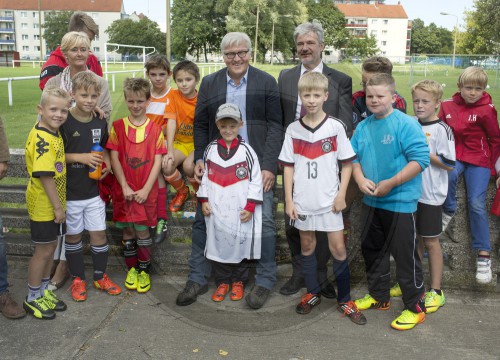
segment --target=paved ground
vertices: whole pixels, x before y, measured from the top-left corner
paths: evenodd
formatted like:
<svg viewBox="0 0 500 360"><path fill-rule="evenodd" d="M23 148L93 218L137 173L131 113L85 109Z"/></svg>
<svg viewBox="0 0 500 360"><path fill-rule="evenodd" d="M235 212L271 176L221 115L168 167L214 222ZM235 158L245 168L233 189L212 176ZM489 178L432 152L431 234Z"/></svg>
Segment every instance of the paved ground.
<svg viewBox="0 0 500 360"><path fill-rule="evenodd" d="M500 359L500 294L478 295L473 293L447 290L447 305L434 314L428 315L425 323L410 331L400 332L391 329L389 324L402 309L401 299L393 299L391 310L385 311L365 311L369 323L364 326L355 325L336 311L336 301L325 299L310 315L300 316L293 311L300 296L283 297L275 290L265 307L257 311L249 309L244 301L232 302L228 299L218 305L209 299L214 286L193 305L185 307L175 306L175 296L184 287L185 275L153 275L151 292L141 295L130 291L113 298L90 287L87 301L82 303L73 302L67 289L69 284L57 292L68 305L68 311L58 314L54 321L43 321L30 317L14 321L0 317L0 359L214 359L360 359L364 358L377 359ZM19 302L26 294L26 261L10 261L10 291ZM352 297L364 296L366 289L364 283L353 286ZM116 268L109 275L122 284L126 273ZM283 265L279 273L286 273L289 269ZM89 279L91 272L87 269Z"/></svg>

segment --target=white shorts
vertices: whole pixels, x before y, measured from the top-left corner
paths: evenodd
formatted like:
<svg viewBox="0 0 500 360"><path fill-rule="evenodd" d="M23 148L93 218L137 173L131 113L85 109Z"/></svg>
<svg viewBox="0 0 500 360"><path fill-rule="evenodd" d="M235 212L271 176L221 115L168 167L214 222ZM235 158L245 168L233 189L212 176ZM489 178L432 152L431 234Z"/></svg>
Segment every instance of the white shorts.
<svg viewBox="0 0 500 360"><path fill-rule="evenodd" d="M101 231L106 230L106 223L105 202L98 196L90 199L84 200L67 201L66 219L67 231L67 235L74 235L82 233L83 230L94 231Z"/></svg>
<svg viewBox="0 0 500 360"><path fill-rule="evenodd" d="M297 220L294 221L293 226L299 230L306 231L323 231L327 232L340 231L344 229L342 213L327 212L322 214L312 215L299 215Z"/></svg>

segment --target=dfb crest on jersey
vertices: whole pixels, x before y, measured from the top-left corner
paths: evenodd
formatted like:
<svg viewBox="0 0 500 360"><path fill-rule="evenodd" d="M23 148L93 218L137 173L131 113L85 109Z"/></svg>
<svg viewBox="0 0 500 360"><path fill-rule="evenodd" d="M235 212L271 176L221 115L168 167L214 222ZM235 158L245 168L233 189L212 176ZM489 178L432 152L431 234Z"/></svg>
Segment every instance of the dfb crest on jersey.
<svg viewBox="0 0 500 360"><path fill-rule="evenodd" d="M328 140L327 140L321 144L323 145L321 146L324 153L327 153L332 151L332 143Z"/></svg>
<svg viewBox="0 0 500 360"><path fill-rule="evenodd" d="M242 166L243 167L238 167L236 170L236 177L241 180L246 178L248 175L248 170L247 168Z"/></svg>

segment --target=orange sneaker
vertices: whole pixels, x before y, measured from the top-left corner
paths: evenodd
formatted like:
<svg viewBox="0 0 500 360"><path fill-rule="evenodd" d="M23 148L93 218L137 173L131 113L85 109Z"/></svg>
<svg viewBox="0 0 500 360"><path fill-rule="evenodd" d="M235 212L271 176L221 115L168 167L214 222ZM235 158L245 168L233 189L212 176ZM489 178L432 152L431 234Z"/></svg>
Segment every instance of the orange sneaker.
<svg viewBox="0 0 500 360"><path fill-rule="evenodd" d="M242 282L240 281L238 282L234 282L232 283L232 287L230 295L230 299L233 301L238 301L242 299L244 295L244 286Z"/></svg>
<svg viewBox="0 0 500 360"><path fill-rule="evenodd" d="M109 278L106 274L104 274L102 279L94 281L93 283L95 288L98 289L105 291L109 294L112 295L119 295L122 291L120 287L112 281Z"/></svg>
<svg viewBox="0 0 500 360"><path fill-rule="evenodd" d="M212 300L216 302L220 302L224 300L225 297L229 290L229 284L223 283L221 283L217 288L215 292L214 292L212 296Z"/></svg>
<svg viewBox="0 0 500 360"><path fill-rule="evenodd" d="M184 189L178 192L177 193L172 201L170 202L169 207L170 212L178 212L182 207L188 198L189 196L189 190L186 186Z"/></svg>
<svg viewBox="0 0 500 360"><path fill-rule="evenodd" d="M71 289L71 293L73 300L78 302L87 300L86 284L86 280L82 280L78 277L75 277L72 282L72 284L70 288Z"/></svg>

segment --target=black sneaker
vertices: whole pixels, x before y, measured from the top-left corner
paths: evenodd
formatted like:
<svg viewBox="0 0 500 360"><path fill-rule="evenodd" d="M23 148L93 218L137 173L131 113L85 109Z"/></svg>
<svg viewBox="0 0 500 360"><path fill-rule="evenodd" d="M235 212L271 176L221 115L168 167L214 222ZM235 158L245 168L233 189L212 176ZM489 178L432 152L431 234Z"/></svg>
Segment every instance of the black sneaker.
<svg viewBox="0 0 500 360"><path fill-rule="evenodd" d="M255 284L251 291L245 298L246 301L250 308L254 309L258 309L262 307L266 301L271 291L263 287L256 285Z"/></svg>
<svg viewBox="0 0 500 360"><path fill-rule="evenodd" d="M304 279L299 278L298 276L293 276L292 274L292 277L280 288L279 293L283 295L291 295L295 294L303 287L305 287L305 284Z"/></svg>
<svg viewBox="0 0 500 360"><path fill-rule="evenodd" d="M328 280L327 281L321 284L321 290L320 292L323 297L330 299L336 299L337 297L336 291L334 286L333 283Z"/></svg>
<svg viewBox="0 0 500 360"><path fill-rule="evenodd" d="M181 293L179 293L176 300L176 304L179 306L185 306L189 305L193 303L197 300L197 296L206 293L208 290L208 284L203 285L203 286L190 280L188 280L185 287Z"/></svg>
<svg viewBox="0 0 500 360"><path fill-rule="evenodd" d="M45 298L43 296L28 302L27 297L23 304L24 310L28 313L39 319L43 319L48 320L54 319L56 316L54 310L49 307Z"/></svg>
<svg viewBox="0 0 500 360"><path fill-rule="evenodd" d="M154 239L155 244L159 244L163 242L166 239L167 235L167 229L168 231L167 224L167 220L163 219L158 219L158 221L155 232Z"/></svg>
<svg viewBox="0 0 500 360"><path fill-rule="evenodd" d="M55 311L65 311L67 308L66 304L61 300L57 298L53 291L47 289L44 291L44 295L43 298L45 299L48 306Z"/></svg>

